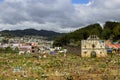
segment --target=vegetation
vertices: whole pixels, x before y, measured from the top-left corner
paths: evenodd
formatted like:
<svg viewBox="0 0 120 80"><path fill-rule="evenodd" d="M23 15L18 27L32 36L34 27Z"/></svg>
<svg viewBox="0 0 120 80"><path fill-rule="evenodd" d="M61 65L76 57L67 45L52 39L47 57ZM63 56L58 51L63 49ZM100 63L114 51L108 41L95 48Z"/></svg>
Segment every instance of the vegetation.
<svg viewBox="0 0 120 80"><path fill-rule="evenodd" d="M34 57L33 58L34 54L30 54L29 56L26 54L22 55L14 54L9 53L9 54L0 53L0 80L47 80L85 80L119 80L120 78L120 67L119 69L120 63L120 55L115 55L113 54L112 58L111 55L107 55L109 56L105 58L82 58L78 56L70 54L67 54L67 57L63 57L65 56L62 54L51 55L47 54L47 58L42 58L38 59ZM42 55L41 54L37 55L42 57Z"/></svg>
<svg viewBox="0 0 120 80"><path fill-rule="evenodd" d="M53 31L41 30L30 29L27 29L23 30L10 30L12 31L8 30L1 31L1 35L7 37L7 38L10 37L22 37L27 35L28 36L40 36L47 37L49 39L53 39L57 36L63 35L63 33L58 33Z"/></svg>
<svg viewBox="0 0 120 80"><path fill-rule="evenodd" d="M106 24L104 26L103 32L102 33L103 39L113 39L115 42L115 40L119 40L120 38L120 22L108 22L110 21L106 22Z"/></svg>
<svg viewBox="0 0 120 80"><path fill-rule="evenodd" d="M17 48L14 49L10 47L5 47L7 48L0 48L0 53L18 53L19 51L19 49Z"/></svg>
<svg viewBox="0 0 120 80"><path fill-rule="evenodd" d="M103 30L101 26L99 26L101 25L97 23L97 24L88 25L88 26L75 31L67 34L61 37L56 38L56 40L54 42L54 46L59 46L68 45L72 43L77 44L75 45L80 45L80 40L85 39L87 39L89 35L95 34L93 35L98 35L98 37L100 37L102 39L111 39L115 41L120 39L120 22L112 22L108 21L108 23L107 21L103 27Z"/></svg>

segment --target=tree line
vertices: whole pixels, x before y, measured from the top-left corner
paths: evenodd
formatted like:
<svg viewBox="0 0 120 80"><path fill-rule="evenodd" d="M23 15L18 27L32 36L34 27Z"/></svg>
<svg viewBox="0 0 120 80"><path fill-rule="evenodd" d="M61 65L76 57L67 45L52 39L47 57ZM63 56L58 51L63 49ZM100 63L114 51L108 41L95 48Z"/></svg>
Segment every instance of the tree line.
<svg viewBox="0 0 120 80"><path fill-rule="evenodd" d="M18 53L19 51L19 49L17 48L14 49L10 47L6 47L4 48L0 48L0 53Z"/></svg>

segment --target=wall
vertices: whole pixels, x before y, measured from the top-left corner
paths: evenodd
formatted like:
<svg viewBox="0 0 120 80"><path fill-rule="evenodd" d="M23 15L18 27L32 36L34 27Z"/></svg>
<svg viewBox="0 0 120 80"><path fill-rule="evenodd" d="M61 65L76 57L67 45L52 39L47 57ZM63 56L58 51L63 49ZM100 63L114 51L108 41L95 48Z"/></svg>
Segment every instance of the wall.
<svg viewBox="0 0 120 80"><path fill-rule="evenodd" d="M84 57L91 57L91 52L94 51L96 52L96 57L106 57L107 55L107 50L105 48L105 41L103 40L82 40L81 43L81 56ZM94 44L94 48L93 46Z"/></svg>

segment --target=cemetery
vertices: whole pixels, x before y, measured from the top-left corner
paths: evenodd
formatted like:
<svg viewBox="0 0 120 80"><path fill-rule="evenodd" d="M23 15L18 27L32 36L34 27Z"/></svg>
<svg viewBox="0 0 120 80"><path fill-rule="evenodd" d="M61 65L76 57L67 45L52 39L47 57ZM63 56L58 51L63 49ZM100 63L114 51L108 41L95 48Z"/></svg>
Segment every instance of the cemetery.
<svg viewBox="0 0 120 80"><path fill-rule="evenodd" d="M94 58L88 57L86 58L75 55L74 54L66 53L66 57L64 53L54 54L28 54L24 54L20 55L15 53L9 53L3 54L5 53L0 53L0 80L120 80L120 55L112 54L108 54L108 56L106 57ZM36 55L40 57L35 57ZM46 56L46 57L43 56L47 55Z"/></svg>

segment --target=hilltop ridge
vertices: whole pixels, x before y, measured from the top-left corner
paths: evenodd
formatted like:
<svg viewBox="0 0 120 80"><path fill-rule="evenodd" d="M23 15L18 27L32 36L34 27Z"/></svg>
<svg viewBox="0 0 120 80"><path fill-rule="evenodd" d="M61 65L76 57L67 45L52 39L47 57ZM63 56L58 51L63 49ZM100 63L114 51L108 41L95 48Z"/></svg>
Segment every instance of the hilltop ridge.
<svg viewBox="0 0 120 80"><path fill-rule="evenodd" d="M30 36L38 36L47 37L49 39L53 39L58 36L62 35L65 33L60 33L52 31L44 30L28 29L23 29L25 30L7 30L1 31L2 36L11 37L22 37L27 35Z"/></svg>

